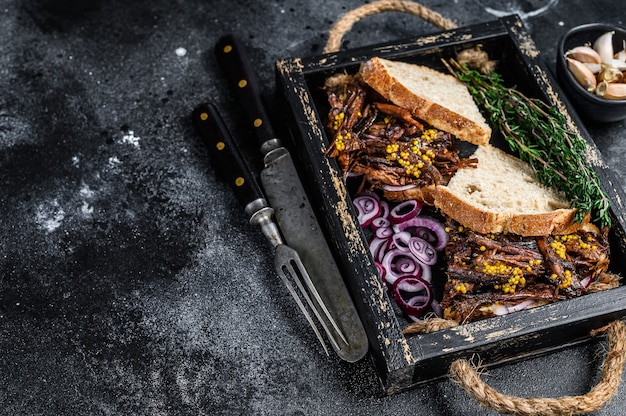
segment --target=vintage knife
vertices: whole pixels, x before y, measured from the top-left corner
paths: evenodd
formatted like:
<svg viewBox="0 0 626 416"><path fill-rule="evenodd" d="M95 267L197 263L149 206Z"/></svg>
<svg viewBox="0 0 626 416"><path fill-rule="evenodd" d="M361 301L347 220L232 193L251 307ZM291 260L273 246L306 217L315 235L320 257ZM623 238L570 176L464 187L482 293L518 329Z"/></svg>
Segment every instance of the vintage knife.
<svg viewBox="0 0 626 416"><path fill-rule="evenodd" d="M229 183L249 217L250 223L260 226L262 232L275 248L275 266L276 270L312 328L327 354L328 350L323 338L305 305L309 306L328 335L331 345L337 348L340 341L331 337L340 331L312 282L296 251L284 243L280 230L273 219L274 211L268 204L253 175L247 165L217 109L211 103L199 105L192 114L194 123L198 132L207 145L210 157L217 174ZM333 330L328 327L329 322ZM304 303L300 297L304 298Z"/></svg>
<svg viewBox="0 0 626 416"><path fill-rule="evenodd" d="M339 357L349 362L355 362L367 354L368 344L367 336L350 295L303 187L289 152L281 143L274 131L263 103L262 96L256 75L252 69L242 45L233 35L226 35L219 39L215 47L215 53L244 113L244 119L255 132L260 144L265 166L260 176L265 193L271 206L275 209L277 221L288 244L298 252L316 288L346 339L334 346ZM335 333L333 339L341 339Z"/></svg>

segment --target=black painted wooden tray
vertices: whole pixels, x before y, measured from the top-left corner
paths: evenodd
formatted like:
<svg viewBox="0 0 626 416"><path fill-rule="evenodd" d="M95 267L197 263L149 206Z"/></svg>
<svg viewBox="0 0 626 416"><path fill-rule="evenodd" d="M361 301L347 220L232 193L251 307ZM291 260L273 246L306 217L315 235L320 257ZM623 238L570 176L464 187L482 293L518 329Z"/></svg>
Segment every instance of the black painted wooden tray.
<svg viewBox="0 0 626 416"><path fill-rule="evenodd" d="M499 63L497 70L509 85L514 85L528 96L539 98L557 107L588 142L590 162L597 171L605 191L611 199L614 224L611 234L612 250L611 271L623 275L626 249L624 194L603 162L598 150L541 59L534 43L517 16L509 16L492 22L441 32L428 36L325 55L282 60L276 63L277 92L288 122L292 140L291 149L299 165L299 171L343 274L353 296L369 338L371 355L379 374L384 391L389 394L407 389L414 385L446 375L452 360L478 355L483 365L497 365L558 349L589 339L589 331L626 316L626 286L507 315L488 319L432 333L406 338L401 331L407 323L394 309L394 302L387 296L370 255L366 239L358 224L350 198L335 161L326 157L323 152L329 144L322 123L329 108L322 87L326 77L339 72L355 73L361 63L374 56L423 64L445 71L440 59L454 57L458 51L479 44Z"/></svg>

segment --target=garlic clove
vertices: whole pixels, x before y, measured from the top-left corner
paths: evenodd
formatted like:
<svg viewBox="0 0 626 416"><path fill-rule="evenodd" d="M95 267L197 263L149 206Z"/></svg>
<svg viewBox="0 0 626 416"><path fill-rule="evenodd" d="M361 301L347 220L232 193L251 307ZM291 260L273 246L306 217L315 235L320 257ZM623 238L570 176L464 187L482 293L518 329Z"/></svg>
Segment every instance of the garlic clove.
<svg viewBox="0 0 626 416"><path fill-rule="evenodd" d="M608 83L604 81L602 81L598 83L596 88L594 92L597 96L604 97L606 94Z"/></svg>
<svg viewBox="0 0 626 416"><path fill-rule="evenodd" d="M580 85L588 91L592 91L596 88L597 82L595 75L583 63L576 60L570 58L566 58L567 60L568 67L574 77Z"/></svg>
<svg viewBox="0 0 626 416"><path fill-rule="evenodd" d="M593 74L597 74L601 72L602 68L602 64L596 63L584 63L584 64Z"/></svg>
<svg viewBox="0 0 626 416"><path fill-rule="evenodd" d="M616 59L610 59L602 62L602 66L604 67L609 66L621 71L626 71L626 62L621 61Z"/></svg>
<svg viewBox="0 0 626 416"><path fill-rule="evenodd" d="M614 31L610 31L605 33L597 38L593 45L593 49L598 53L602 61L613 59L614 55L613 43L613 39Z"/></svg>
<svg viewBox="0 0 626 416"><path fill-rule="evenodd" d="M603 96L604 98L616 100L621 100L626 99L626 83L610 83L606 85L606 90Z"/></svg>
<svg viewBox="0 0 626 416"><path fill-rule="evenodd" d="M623 76L622 71L617 68L613 66L607 65L602 65L602 69L597 75L598 81L604 81L608 83L619 82L623 82Z"/></svg>
<svg viewBox="0 0 626 416"><path fill-rule="evenodd" d="M602 62L599 54L592 47L584 45L586 46L578 46L566 52L566 56L584 63L592 63L599 64Z"/></svg>

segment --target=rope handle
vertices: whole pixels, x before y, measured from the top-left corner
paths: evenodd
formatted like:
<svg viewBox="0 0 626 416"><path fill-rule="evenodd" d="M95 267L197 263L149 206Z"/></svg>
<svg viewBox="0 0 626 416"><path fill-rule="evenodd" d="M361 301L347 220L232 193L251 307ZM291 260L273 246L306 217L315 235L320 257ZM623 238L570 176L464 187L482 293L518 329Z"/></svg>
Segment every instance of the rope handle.
<svg viewBox="0 0 626 416"><path fill-rule="evenodd" d="M557 398L526 398L502 394L488 385L481 379L477 368L465 359L456 360L451 364L449 377L460 385L464 390L484 407L493 409L501 413L525 416L536 416L567 415L589 413L599 410L614 396L620 384L623 369L626 362L626 325L621 320L617 320L591 333L595 335L606 332L608 346L608 350L602 365L602 375L598 383L586 394L577 396L564 396ZM453 29L458 26L450 20L422 5L414 2L401 0L378 0L352 10L341 17L332 27L324 51L326 53L339 52L342 38L358 21L368 16L388 11L402 12L414 15L442 29ZM430 332L450 327L450 321L438 319L408 328L404 331L405 334Z"/></svg>
<svg viewBox="0 0 626 416"><path fill-rule="evenodd" d="M418 3L401 0L380 0L372 3L366 4L350 11L341 17L333 26L330 31L328 40L324 50L325 53L336 52L340 50L342 37L350 30L356 22L368 16L388 11L393 11L406 13L414 15L442 29L453 29L458 26L452 21L444 17L440 14Z"/></svg>
<svg viewBox="0 0 626 416"><path fill-rule="evenodd" d="M471 396L479 402L482 406L493 409L501 413L528 416L540 416L584 414L594 412L602 408L616 393L620 384L623 369L626 358L626 326L622 321L617 320L598 330L593 335L606 331L608 350L602 364L602 374L598 383L585 394L577 396L562 396L558 398L527 398L506 395L497 391L485 383L480 377L478 370L466 360L458 360L453 362L450 368L450 378L455 381Z"/></svg>

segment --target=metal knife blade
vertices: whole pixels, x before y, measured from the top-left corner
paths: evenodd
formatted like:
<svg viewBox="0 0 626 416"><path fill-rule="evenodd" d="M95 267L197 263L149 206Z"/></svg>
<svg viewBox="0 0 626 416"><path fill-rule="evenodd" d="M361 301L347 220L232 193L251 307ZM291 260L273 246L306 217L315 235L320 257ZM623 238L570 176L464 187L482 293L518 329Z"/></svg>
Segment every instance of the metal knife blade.
<svg viewBox="0 0 626 416"><path fill-rule="evenodd" d="M367 337L353 301L346 286L301 182L289 151L281 143L274 131L264 105L258 81L241 43L233 35L226 35L219 39L215 47L216 55L244 113L244 117L255 132L260 144L265 166L260 177L266 195L270 204L275 210L277 221L288 244L298 251L314 285L345 337L344 342L333 345L339 357L348 362L358 361L367 353L368 345ZM337 334L333 338L338 339Z"/></svg>
<svg viewBox="0 0 626 416"><path fill-rule="evenodd" d="M335 330L338 327L312 283L309 275L296 250L285 244L279 228L273 220L274 211L268 204L252 173L249 169L215 105L209 104L200 104L193 112L193 121L200 135L207 145L211 159L217 173L230 185L249 217L251 224L259 225L263 233L275 248L275 268L306 319L310 324L327 355L328 351L323 338L304 303L309 306L326 332L332 334L331 327L326 326L329 322ZM331 345L336 346L338 342L330 337Z"/></svg>

